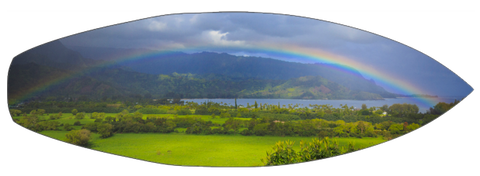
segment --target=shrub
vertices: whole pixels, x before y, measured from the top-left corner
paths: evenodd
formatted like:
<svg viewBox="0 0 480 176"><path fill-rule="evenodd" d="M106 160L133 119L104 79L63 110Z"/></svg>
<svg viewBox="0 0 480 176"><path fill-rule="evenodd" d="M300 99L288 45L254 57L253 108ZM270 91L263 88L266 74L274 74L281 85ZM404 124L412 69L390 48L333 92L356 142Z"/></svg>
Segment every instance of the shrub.
<svg viewBox="0 0 480 176"><path fill-rule="evenodd" d="M36 114L41 115L42 115L46 112L45 111L44 109L38 109L36 113Z"/></svg>
<svg viewBox="0 0 480 176"><path fill-rule="evenodd" d="M206 115L211 114L207 111L209 110L204 106L201 106L195 109L195 114L200 115Z"/></svg>
<svg viewBox="0 0 480 176"><path fill-rule="evenodd" d="M21 114L22 112L22 111L14 109L10 109L10 112L12 116L17 116Z"/></svg>
<svg viewBox="0 0 480 176"><path fill-rule="evenodd" d="M68 142L77 145L87 147L90 139L90 137L91 135L89 130L83 129L79 130L73 130L69 132L65 135L67 139L66 142Z"/></svg>
<svg viewBox="0 0 480 176"><path fill-rule="evenodd" d="M81 124L81 122L77 120L78 121L75 121L73 125L76 126L80 126Z"/></svg>
<svg viewBox="0 0 480 176"><path fill-rule="evenodd" d="M229 118L232 116L228 113L221 113L220 116L222 118Z"/></svg>
<svg viewBox="0 0 480 176"><path fill-rule="evenodd" d="M247 129L244 130L240 132L241 135L250 136L254 134L251 130Z"/></svg>
<svg viewBox="0 0 480 176"><path fill-rule="evenodd" d="M345 149L339 147L338 141L334 140L333 141L331 140L327 137L326 137L321 140L320 140L316 138L311 141L313 142L307 143L301 141L300 144L301 149L298 155L299 157L299 161L302 162L316 160L330 157L335 156L342 154L346 152Z"/></svg>
<svg viewBox="0 0 480 176"><path fill-rule="evenodd" d="M112 136L112 133L113 125L106 123L102 123L104 124L100 124L97 126L97 130L100 135L102 135L99 137L103 138L106 138Z"/></svg>
<svg viewBox="0 0 480 176"><path fill-rule="evenodd" d="M75 115L79 112L78 111L77 109L73 109L72 112L73 115Z"/></svg>
<svg viewBox="0 0 480 176"><path fill-rule="evenodd" d="M317 136L319 137L317 138L322 138L330 136L329 135L329 133L327 131L323 130L319 132Z"/></svg>
<svg viewBox="0 0 480 176"><path fill-rule="evenodd" d="M67 123L65 123L63 127L63 128L65 131L69 131L73 130L73 126L72 128L71 125Z"/></svg>
<svg viewBox="0 0 480 176"><path fill-rule="evenodd" d="M38 123L38 127L39 126L44 130L58 130L58 127L60 123L57 121L42 121Z"/></svg>
<svg viewBox="0 0 480 176"><path fill-rule="evenodd" d="M399 134L403 129L403 125L399 124L393 124L389 127L388 131L389 131L393 134Z"/></svg>
<svg viewBox="0 0 480 176"><path fill-rule="evenodd" d="M212 134L223 134L222 128L214 128L209 132Z"/></svg>
<svg viewBox="0 0 480 176"><path fill-rule="evenodd" d="M76 113L75 118L76 119L83 119L84 117L84 113Z"/></svg>
<svg viewBox="0 0 480 176"><path fill-rule="evenodd" d="M391 140L392 138L392 136L390 132L388 131L383 131L383 139L386 140Z"/></svg>
<svg viewBox="0 0 480 176"><path fill-rule="evenodd" d="M188 109L180 109L182 110L178 110L177 113L179 115L191 115L192 114L190 110Z"/></svg>
<svg viewBox="0 0 480 176"><path fill-rule="evenodd" d="M262 136L266 135L268 131L267 128L268 130L268 126L269 124L267 123L264 123L260 124L255 125L254 129L253 127L253 133L257 136Z"/></svg>
<svg viewBox="0 0 480 176"><path fill-rule="evenodd" d="M98 112L93 112L91 115L91 119L95 119L98 118Z"/></svg>
<svg viewBox="0 0 480 176"><path fill-rule="evenodd" d="M273 146L273 150L271 153L267 152L267 156L265 159L261 159L264 164L268 166L269 165L275 165L290 164L299 162L299 160L298 153L293 150L293 148L294 142L290 141L279 141Z"/></svg>
<svg viewBox="0 0 480 176"><path fill-rule="evenodd" d="M97 128L98 124L96 123L88 123L84 125L83 128L88 130L92 132L97 132Z"/></svg>

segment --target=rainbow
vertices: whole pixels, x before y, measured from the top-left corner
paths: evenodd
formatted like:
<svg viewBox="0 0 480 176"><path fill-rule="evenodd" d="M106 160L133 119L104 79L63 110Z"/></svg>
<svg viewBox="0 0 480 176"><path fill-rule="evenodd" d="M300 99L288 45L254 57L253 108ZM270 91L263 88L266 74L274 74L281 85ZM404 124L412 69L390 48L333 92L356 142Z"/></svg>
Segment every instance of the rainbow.
<svg viewBox="0 0 480 176"><path fill-rule="evenodd" d="M113 55L92 67L86 69L69 72L69 73L47 81L23 91L22 95L14 95L13 98L20 102L37 95L47 90L51 87L59 84L65 81L83 74L95 71L97 69L102 67L131 62L153 57L174 55L178 52L187 51L214 51L220 49L233 49L237 51L245 51L249 53L262 53L274 57L283 58L287 58L288 61L297 62L324 63L328 63L330 67L347 73L353 74L357 71L368 77L373 78L377 84L401 94L428 94L428 91L422 89L394 75L380 71L366 64L358 62L353 58L349 58L336 54L317 49L301 47L293 45L283 45L271 44L263 44L240 46L224 46L220 47L204 46L199 46L184 48L156 50L149 53L133 52L126 55ZM435 105L434 101L428 98L417 98L418 103L427 107L431 107Z"/></svg>

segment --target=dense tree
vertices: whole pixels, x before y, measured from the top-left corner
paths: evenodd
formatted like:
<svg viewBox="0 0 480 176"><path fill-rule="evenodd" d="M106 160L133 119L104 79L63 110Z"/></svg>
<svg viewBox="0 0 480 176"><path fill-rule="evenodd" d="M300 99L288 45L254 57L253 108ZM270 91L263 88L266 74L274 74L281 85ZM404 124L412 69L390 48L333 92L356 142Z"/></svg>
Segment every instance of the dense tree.
<svg viewBox="0 0 480 176"><path fill-rule="evenodd" d="M23 112L20 110L14 109L10 109L10 112L12 116L17 116L21 114Z"/></svg>
<svg viewBox="0 0 480 176"><path fill-rule="evenodd" d="M45 110L43 109L39 109L36 111L36 115L37 114L41 116L45 113Z"/></svg>
<svg viewBox="0 0 480 176"><path fill-rule="evenodd" d="M268 131L268 127L269 123L263 123L259 124L256 124L253 129L254 134L258 136L262 136L266 135Z"/></svg>
<svg viewBox="0 0 480 176"><path fill-rule="evenodd" d="M403 132L403 125L401 124L392 124L388 129L389 132L390 130L390 133L395 134L399 134L402 130Z"/></svg>
<svg viewBox="0 0 480 176"><path fill-rule="evenodd" d="M360 130L360 131L363 135L365 128L366 130L366 125L363 123L365 122L359 121L357 125L357 129Z"/></svg>

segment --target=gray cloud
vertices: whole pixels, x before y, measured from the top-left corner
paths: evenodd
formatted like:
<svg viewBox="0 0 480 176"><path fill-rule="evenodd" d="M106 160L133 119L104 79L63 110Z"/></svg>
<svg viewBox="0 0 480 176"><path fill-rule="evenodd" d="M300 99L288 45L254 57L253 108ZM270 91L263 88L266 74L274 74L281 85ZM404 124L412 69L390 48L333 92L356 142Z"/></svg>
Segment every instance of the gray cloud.
<svg viewBox="0 0 480 176"><path fill-rule="evenodd" d="M447 93L438 87L452 84L459 85L461 79L449 70L434 60L419 52L395 41L364 31L324 21L287 15L251 13L207 13L203 14L182 14L161 16L117 25L86 32L65 38L60 40L66 45L120 48L179 49L186 48L185 52L197 52L205 50L243 55L249 55L269 57L268 53L260 53L238 46L256 46L262 43L294 45L301 47L315 48L353 58L362 63L372 65L380 71L398 75L403 79L419 85L438 94ZM196 46L208 46L204 48L192 50ZM467 89L468 85L462 83L462 89ZM293 59L291 58L276 58L280 59Z"/></svg>

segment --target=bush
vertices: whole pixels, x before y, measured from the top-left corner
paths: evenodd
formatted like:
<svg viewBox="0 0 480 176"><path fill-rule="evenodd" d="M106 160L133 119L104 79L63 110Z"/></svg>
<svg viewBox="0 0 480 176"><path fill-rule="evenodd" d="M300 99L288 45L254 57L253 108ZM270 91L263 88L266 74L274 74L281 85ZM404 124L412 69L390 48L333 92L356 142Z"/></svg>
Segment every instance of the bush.
<svg viewBox="0 0 480 176"><path fill-rule="evenodd" d="M80 129L82 130L73 130L69 132L65 135L67 139L66 142L68 142L77 145L86 147L89 143L90 137L91 136L90 131L85 129Z"/></svg>
<svg viewBox="0 0 480 176"><path fill-rule="evenodd" d="M22 111L14 109L10 109L10 112L12 116L17 116L21 114L22 112Z"/></svg>
<svg viewBox="0 0 480 176"><path fill-rule="evenodd" d="M231 116L228 112L226 113L221 113L220 116L222 118L230 118Z"/></svg>
<svg viewBox="0 0 480 176"><path fill-rule="evenodd" d="M75 121L73 125L76 126L80 126L81 124L81 122L77 120L78 121Z"/></svg>
<svg viewBox="0 0 480 176"><path fill-rule="evenodd" d="M97 129L98 123L87 123L89 124L85 124L83 127L83 129L86 129L92 132L97 132Z"/></svg>
<svg viewBox="0 0 480 176"><path fill-rule="evenodd" d="M76 113L75 118L76 119L83 119L84 117L84 113Z"/></svg>
<svg viewBox="0 0 480 176"><path fill-rule="evenodd" d="M103 138L106 138L112 136L112 133L113 125L106 123L102 123L104 124L100 124L97 126L97 130L100 135L102 135L99 137Z"/></svg>
<svg viewBox="0 0 480 176"><path fill-rule="evenodd" d="M244 130L240 132L241 135L250 136L255 134L251 131L252 130L247 129Z"/></svg>
<svg viewBox="0 0 480 176"><path fill-rule="evenodd" d="M201 106L195 109L195 114L200 115L208 115L210 114L208 110L205 106Z"/></svg>
<svg viewBox="0 0 480 176"><path fill-rule="evenodd" d="M46 112L45 111L44 109L38 109L36 113L36 114L41 115L42 115Z"/></svg>
<svg viewBox="0 0 480 176"><path fill-rule="evenodd" d="M214 128L209 132L212 134L223 134L222 128Z"/></svg>
<svg viewBox="0 0 480 176"><path fill-rule="evenodd" d="M39 122L37 126L40 126L42 130L58 130L58 127L60 123L57 121L42 121L40 122Z"/></svg>
<svg viewBox="0 0 480 176"><path fill-rule="evenodd" d="M73 130L73 126L72 128L71 125L67 123L65 123L63 127L63 128L65 131L69 131Z"/></svg>
<svg viewBox="0 0 480 176"><path fill-rule="evenodd" d="M390 132L388 131L383 131L383 139L386 140L391 140L392 138L392 136Z"/></svg>
<svg viewBox="0 0 480 176"><path fill-rule="evenodd" d="M267 156L265 159L261 159L264 164L268 166L269 165L275 165L290 164L299 162L299 160L298 153L293 150L293 148L294 142L290 141L279 141L273 146L273 150L271 153L267 152Z"/></svg>
<svg viewBox="0 0 480 176"><path fill-rule="evenodd" d="M95 112L91 113L91 119L97 119L98 117L98 112Z"/></svg>
<svg viewBox="0 0 480 176"><path fill-rule="evenodd" d="M325 130L323 130L319 132L317 136L319 137L317 138L322 138L330 136L329 135L329 133Z"/></svg>
<svg viewBox="0 0 480 176"><path fill-rule="evenodd" d="M188 109L180 109L182 110L178 110L177 113L179 115L191 115L192 114L190 110Z"/></svg>
<svg viewBox="0 0 480 176"><path fill-rule="evenodd" d="M403 129L403 125L399 124L393 124L389 127L388 131L392 132L390 133L393 134L400 134L400 133Z"/></svg>
<svg viewBox="0 0 480 176"><path fill-rule="evenodd" d="M79 112L78 111L77 109L73 109L72 112L73 115L75 115Z"/></svg>
<svg viewBox="0 0 480 176"><path fill-rule="evenodd" d="M267 128L268 130L268 126L269 124L267 123L264 123L260 124L255 125L254 129L253 127L253 133L257 136L262 136L266 135L268 131Z"/></svg>

